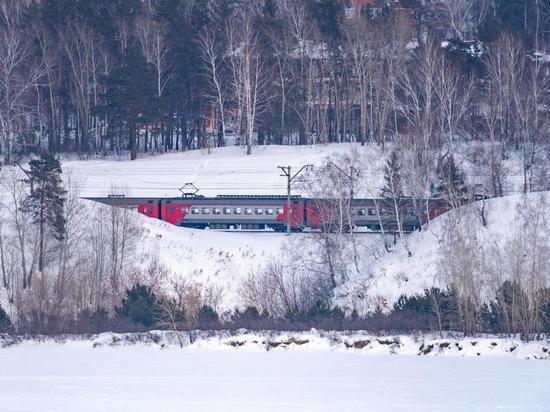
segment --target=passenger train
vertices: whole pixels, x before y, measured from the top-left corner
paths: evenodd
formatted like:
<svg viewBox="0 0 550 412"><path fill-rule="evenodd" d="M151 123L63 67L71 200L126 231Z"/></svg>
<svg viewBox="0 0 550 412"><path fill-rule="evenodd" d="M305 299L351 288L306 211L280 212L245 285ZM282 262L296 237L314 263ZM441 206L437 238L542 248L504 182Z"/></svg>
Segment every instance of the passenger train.
<svg viewBox="0 0 550 412"><path fill-rule="evenodd" d="M162 220L177 226L198 229L243 230L271 230L279 232L287 230L288 209L286 196L264 195L221 195L214 197L206 197L196 195L176 198L134 198L119 196L110 196L106 198L87 198L105 204L130 208L148 217ZM291 198L290 217L290 229L295 232L306 230L324 230L333 231L343 227L349 229L350 224L357 228L363 228L378 232L382 230L394 232L397 228L397 219L394 205L384 199L354 199L351 204L331 199L317 199L295 196ZM423 201L423 213L418 214L411 199L405 199L400 204L398 210L401 227L405 232L411 232L424 223L449 209L442 200Z"/></svg>

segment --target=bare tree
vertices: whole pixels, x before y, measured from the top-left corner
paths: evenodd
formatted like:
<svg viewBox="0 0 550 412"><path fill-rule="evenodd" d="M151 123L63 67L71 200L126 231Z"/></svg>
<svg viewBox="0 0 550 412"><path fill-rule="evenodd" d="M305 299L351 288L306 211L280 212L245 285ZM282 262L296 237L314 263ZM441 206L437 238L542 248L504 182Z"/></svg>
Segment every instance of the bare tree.
<svg viewBox="0 0 550 412"><path fill-rule="evenodd" d="M227 27L227 31L230 56L229 60L232 73L232 87L237 100L242 108L246 127L245 128L247 155L251 155L254 142L254 133L259 115L263 110L268 99L267 92L268 78L265 68L265 61L260 51L258 34L255 28L253 17L250 13L244 13L240 16L233 16Z"/></svg>
<svg viewBox="0 0 550 412"><path fill-rule="evenodd" d="M373 77L375 74L375 51L372 43L372 29L365 19L352 19L348 24L345 31L348 49L353 62L354 73L358 86L359 91L358 96L360 111L359 141L364 145L368 132L372 134L373 130L368 127L369 121L369 107L372 107L373 85Z"/></svg>
<svg viewBox="0 0 550 412"><path fill-rule="evenodd" d="M429 189L430 170L433 166L433 158L434 150L438 150L439 145L435 138L437 129L436 114L436 103L435 82L440 65L437 46L432 39L428 39L426 43L422 48L418 57L409 63L409 67L403 67L399 78L399 93L395 95L395 103L396 109L406 122L405 132L400 136L400 141L403 148L411 153L411 158L408 163L410 167L408 171L418 180L414 183L415 191L411 194L418 200L424 198Z"/></svg>
<svg viewBox="0 0 550 412"><path fill-rule="evenodd" d="M439 131L444 137L448 152L454 153L454 143L460 133L466 129L463 127L466 115L470 113L475 90L477 85L475 80L472 75L465 75L459 71L459 69L449 62L442 56L438 64L439 68L436 72L436 77L434 87L435 94L438 102L438 118Z"/></svg>
<svg viewBox="0 0 550 412"><path fill-rule="evenodd" d="M97 43L96 36L93 30L81 22L71 21L67 25L61 36L64 49L70 63L72 92L74 101L77 108L77 124L78 128L75 145L75 150L89 151L90 147L89 134L90 129L91 109L93 103L91 91L93 91L92 82L99 68L99 61L97 57Z"/></svg>
<svg viewBox="0 0 550 412"><path fill-rule="evenodd" d="M226 87L226 74L224 69L223 56L224 53L221 41L217 36L215 32L209 29L205 29L201 34L199 40L199 44L201 48L203 63L208 74L209 81L214 91L213 95L209 97L214 99L217 104L220 118L219 125L221 128L221 141L225 144L225 111Z"/></svg>
<svg viewBox="0 0 550 412"><path fill-rule="evenodd" d="M294 63L290 65L290 80L294 87L297 96L289 102L295 114L300 119L299 144L308 144L310 140L310 135L314 125L314 105L310 103L314 102L314 79L318 69L318 65L323 63L319 61L319 54L326 54L325 45L319 41L319 34L310 20L304 3L291 0L279 0L278 5L285 27L289 34L289 40L293 48L290 52Z"/></svg>
<svg viewBox="0 0 550 412"><path fill-rule="evenodd" d="M157 97L162 97L165 87L173 76L172 69L168 57L168 46L166 38L166 28L160 23L155 20L154 15L155 12L153 0L146 0L144 6L144 11L135 21L137 37L141 46L143 54L148 62L155 66L156 78Z"/></svg>
<svg viewBox="0 0 550 412"><path fill-rule="evenodd" d="M8 193L9 204L6 206L7 220L15 235L14 239L4 243L11 244L17 251L19 263L19 267L16 272L21 283L22 288L25 289L30 285L37 265L39 252L39 238L32 223L32 217L28 214L23 212L23 205L27 195L27 191L23 180L23 176L16 169L10 169L4 182L5 188L5 193Z"/></svg>
<svg viewBox="0 0 550 412"><path fill-rule="evenodd" d="M24 3L16 0L6 0L0 3L0 151L4 154L6 163L9 164L18 134L22 131L28 116L32 113L28 100L29 94L36 90L36 84L43 74L44 69L40 64L33 61L32 56L32 46L31 39L25 32L23 21Z"/></svg>
<svg viewBox="0 0 550 412"><path fill-rule="evenodd" d="M127 275L127 271L132 265L137 244L142 235L142 230L137 217L132 212L125 209L118 204L117 199L113 197L112 204L109 208L107 230L108 235L107 239L107 243L109 247L109 289L111 300L111 305L113 308L125 286L124 276Z"/></svg>
<svg viewBox="0 0 550 412"><path fill-rule="evenodd" d="M464 333L470 335L478 333L478 316L481 300L483 275L482 274L482 255L478 237L471 222L475 221L474 208L467 206L453 212L452 214L446 215L447 219L446 228L440 246L440 257L439 274L445 283L453 290L456 300L461 325Z"/></svg>
<svg viewBox="0 0 550 412"><path fill-rule="evenodd" d="M470 40L475 33L477 28L485 18L490 9L493 2L490 0L440 0L436 5L440 10L443 21L451 27L456 37L462 40Z"/></svg>

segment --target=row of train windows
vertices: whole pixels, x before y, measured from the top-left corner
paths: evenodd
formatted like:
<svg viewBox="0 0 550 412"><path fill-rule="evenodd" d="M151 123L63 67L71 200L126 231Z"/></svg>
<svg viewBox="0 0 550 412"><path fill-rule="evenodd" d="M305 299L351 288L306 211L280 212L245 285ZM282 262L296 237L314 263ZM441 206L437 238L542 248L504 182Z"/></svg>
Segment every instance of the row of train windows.
<svg viewBox="0 0 550 412"><path fill-rule="evenodd" d="M246 215L253 215L251 214L261 215L265 213L266 215L283 214L285 209L281 208L265 208L267 209L259 208L239 208L241 207L233 208L212 208L206 207L202 208L182 208L181 212L185 214L207 214L222 215L220 214L228 215L233 214L240 215L244 213ZM352 214L360 216L377 216L376 209L368 208L370 209L352 209ZM176 208L170 206L167 210L167 214L173 214L176 212ZM154 209L145 207L144 212L146 214L152 214ZM413 214L414 210L411 208L407 208L405 212L407 214ZM385 209L380 209L379 211L382 216L385 212Z"/></svg>
<svg viewBox="0 0 550 412"><path fill-rule="evenodd" d="M376 216L377 214L377 210L372 208L368 208L370 209L352 209L351 214L353 215L364 216L368 214L368 216ZM407 208L404 210L405 214L410 214L408 215L414 214L414 209L412 208ZM379 208L378 211L381 214L379 215L383 215L387 212L385 209ZM390 212L391 214L391 209L387 211Z"/></svg>
<svg viewBox="0 0 550 412"><path fill-rule="evenodd" d="M201 214L205 215L207 214L222 215L220 214L228 215L232 214L239 215L243 214L248 215L256 214L257 215L261 215L265 214L267 215L282 214L285 210L282 208L239 208L241 207L233 208L212 208L206 207L200 208L194 207L190 209L188 208L182 208L181 212L185 214ZM172 207L167 209L167 214L174 214L176 210Z"/></svg>

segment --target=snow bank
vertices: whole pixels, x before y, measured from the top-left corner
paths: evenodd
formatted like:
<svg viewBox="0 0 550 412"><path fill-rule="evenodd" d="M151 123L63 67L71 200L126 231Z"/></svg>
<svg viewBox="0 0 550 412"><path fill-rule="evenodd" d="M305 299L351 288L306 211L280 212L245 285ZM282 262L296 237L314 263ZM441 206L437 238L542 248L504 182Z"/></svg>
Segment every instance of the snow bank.
<svg viewBox="0 0 550 412"><path fill-rule="evenodd" d="M432 335L396 335L378 336L359 331L353 332L321 331L313 329L306 332L286 332L264 331L257 332L245 330L231 331L193 331L193 343L188 332L162 331L118 334L109 332L96 335L65 335L53 337L41 336L36 337L0 335L0 348L10 348L14 346L43 345L53 344L96 348L136 346L154 346L162 348L181 347L186 350L235 350L258 351L342 351L361 354L386 355L405 355L457 357L501 356L525 359L550 360L550 339L528 342L513 338L503 338L488 335L478 338L466 338L456 337L438 338Z"/></svg>

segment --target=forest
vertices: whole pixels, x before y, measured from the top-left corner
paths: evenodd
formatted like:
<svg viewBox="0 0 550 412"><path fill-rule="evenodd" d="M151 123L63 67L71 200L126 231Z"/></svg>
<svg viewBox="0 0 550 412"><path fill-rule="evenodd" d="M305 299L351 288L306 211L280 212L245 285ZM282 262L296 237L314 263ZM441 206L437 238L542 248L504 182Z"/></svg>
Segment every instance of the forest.
<svg viewBox="0 0 550 412"><path fill-rule="evenodd" d="M548 85L550 25L550 5L541 0L261 0L2 0L0 8L0 151L6 165L11 159L46 150L53 153L72 152L88 157L124 153L135 159L139 154L240 144L250 153L254 144L317 144L348 141L373 142L383 147L388 142L396 142L414 151L420 163L430 162L430 150L450 150L459 141L476 139L498 146L492 164L492 193L502 193L497 152L506 157L505 146L522 151L526 191L535 184L533 172L541 156L540 145L548 135Z"/></svg>

